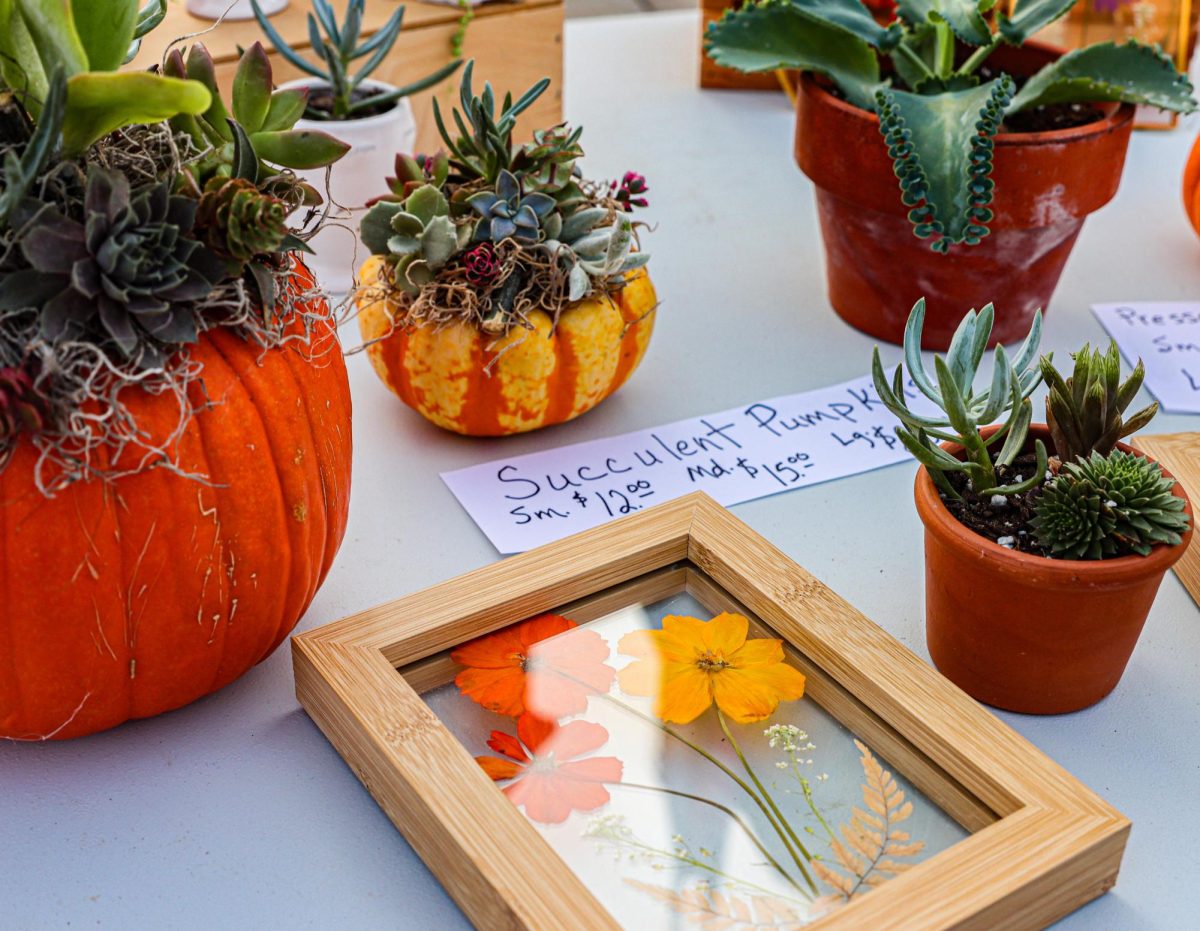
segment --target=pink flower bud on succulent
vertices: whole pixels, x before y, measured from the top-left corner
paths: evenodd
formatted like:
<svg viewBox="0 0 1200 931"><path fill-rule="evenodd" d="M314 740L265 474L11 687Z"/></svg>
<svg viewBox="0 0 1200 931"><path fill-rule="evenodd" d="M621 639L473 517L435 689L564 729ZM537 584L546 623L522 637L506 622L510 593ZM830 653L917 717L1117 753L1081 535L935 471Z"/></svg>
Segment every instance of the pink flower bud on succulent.
<svg viewBox="0 0 1200 931"><path fill-rule="evenodd" d="M469 250L462 256L468 281L477 288L487 288L495 281L501 271L501 265L493 244L489 242L482 242Z"/></svg>
<svg viewBox="0 0 1200 931"><path fill-rule="evenodd" d="M625 173L619 185L615 181L610 183L610 187L614 192L614 198L628 211L635 207L643 208L648 206L648 200L642 195L648 192L648 187L645 177L638 173L630 171Z"/></svg>

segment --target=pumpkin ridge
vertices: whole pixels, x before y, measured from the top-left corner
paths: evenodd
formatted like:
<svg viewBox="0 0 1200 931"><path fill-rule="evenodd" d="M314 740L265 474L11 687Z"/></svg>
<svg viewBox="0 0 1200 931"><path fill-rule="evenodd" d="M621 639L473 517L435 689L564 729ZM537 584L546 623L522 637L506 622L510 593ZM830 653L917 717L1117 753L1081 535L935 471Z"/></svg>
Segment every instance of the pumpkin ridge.
<svg viewBox="0 0 1200 931"><path fill-rule="evenodd" d="M288 527L286 484L279 470L276 446L267 427L266 420L249 385L235 364L219 344L217 339L213 338L209 341L213 352L227 368L231 377L230 392L239 391L247 400L246 408L260 427L267 445L276 494L278 509L273 516L277 526L281 524L283 532L274 536L274 540L282 546L286 546L286 555L283 561L288 569L286 591L291 592L295 578L295 544ZM286 594L280 601L279 616L269 628L271 632L270 637L264 639L267 644L251 661L251 665L257 664L269 655L281 639L280 630L289 627L289 600ZM257 366L257 361L252 359L249 364ZM212 332L209 337L216 337L218 333ZM263 481L259 487L263 487L267 482Z"/></svg>
<svg viewBox="0 0 1200 931"><path fill-rule="evenodd" d="M295 454L276 464L277 469L287 468L286 463L290 462L301 469L311 477L314 472L321 491L321 508L310 508L306 521L310 519L321 521L320 533L308 527L308 533L320 539L319 557L314 557L314 548L310 545L305 548L310 565L310 583L297 619L302 616L315 597L325 563L325 555L329 546L329 525L330 519L329 502L324 473L318 458L312 412L308 405L308 398L301 380L292 366L292 347L286 345L281 347L280 370L286 373L291 382L294 395L302 408L303 416L298 418L298 426L306 442L293 444L292 450L302 450L300 462L296 462ZM311 564L316 562L316 571L311 571ZM306 478L305 487L309 487L310 483ZM285 630L281 638L287 636Z"/></svg>

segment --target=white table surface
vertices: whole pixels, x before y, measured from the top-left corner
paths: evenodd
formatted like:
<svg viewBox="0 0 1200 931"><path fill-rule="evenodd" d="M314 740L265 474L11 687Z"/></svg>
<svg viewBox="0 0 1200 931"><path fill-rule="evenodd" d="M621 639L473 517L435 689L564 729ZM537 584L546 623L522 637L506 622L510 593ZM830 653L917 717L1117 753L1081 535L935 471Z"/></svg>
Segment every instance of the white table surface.
<svg viewBox="0 0 1200 931"><path fill-rule="evenodd" d="M497 457L636 429L852 378L866 372L873 340L841 323L828 308L811 186L791 162L792 118L780 94L700 92L696 86L698 16L686 12L572 21L566 31L566 114L584 125L589 175L612 178L631 168L647 174L656 233L648 241L662 306L649 356L627 386L593 413L562 427L506 441L472 441L432 428L388 394L360 354L349 363L356 418L353 497L347 537L331 574L299 628L308 629L489 563L498 556L438 478L440 472ZM294 700L290 655L286 647L222 692L176 712L69 743L0 745L0 927L7 928L459 928L466 920ZM1135 823L1116 890L1062 922L1069 929L1196 928L1200 863L1196 810L1200 771L1200 614L1174 575L1168 575L1125 677L1114 694L1091 710L1063 717L1000 716L1128 815ZM923 657L921 529L911 498L912 465L899 466L738 506L734 512ZM1179 177L1195 127L1173 133L1136 133L1119 196L1087 223L1048 314L1045 347L1063 352L1104 335L1088 311L1090 302L1200 298L1200 243L1187 226L1180 206ZM1200 417L1161 416L1156 432L1200 428Z"/></svg>

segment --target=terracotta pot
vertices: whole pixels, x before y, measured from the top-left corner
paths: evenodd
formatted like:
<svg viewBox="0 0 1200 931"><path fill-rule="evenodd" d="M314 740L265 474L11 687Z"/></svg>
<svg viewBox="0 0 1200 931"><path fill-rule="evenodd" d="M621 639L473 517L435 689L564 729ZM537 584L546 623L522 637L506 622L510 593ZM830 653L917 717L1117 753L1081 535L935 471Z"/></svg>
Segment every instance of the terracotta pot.
<svg viewBox="0 0 1200 931"><path fill-rule="evenodd" d="M943 503L925 467L918 472L915 489L916 507L925 528L927 645L937 668L974 698L998 708L1032 714L1054 714L1079 710L1100 701L1116 686L1128 662L1165 572L1186 552L1190 529L1180 546L1156 546L1149 555L1090 561L1049 559L1007 549L974 532L956 520ZM1045 425L1033 425L1030 434L1050 443ZM1175 484L1175 494L1185 500L1188 514L1193 510L1181 485ZM958 455L962 448L947 444L945 449ZM1137 452L1123 443L1119 446L1127 452Z"/></svg>
<svg viewBox="0 0 1200 931"><path fill-rule="evenodd" d="M913 234L876 116L834 97L810 74L803 75L798 91L795 157L801 169L814 183L825 250L830 303L850 325L889 342L900 343L909 312L918 298L927 298L924 348L945 349L964 311L993 301L997 312L992 344L1023 338L1037 309L1046 309L1085 217L1108 202L1117 191L1136 110L1132 105L1103 104L1104 119L1081 127L1042 133L1003 133L996 135L993 179L996 185L990 234L975 246L955 245L943 256ZM1058 51L1032 43L1020 48L1000 47L988 62L1012 74L1030 74L1058 56Z"/></svg>

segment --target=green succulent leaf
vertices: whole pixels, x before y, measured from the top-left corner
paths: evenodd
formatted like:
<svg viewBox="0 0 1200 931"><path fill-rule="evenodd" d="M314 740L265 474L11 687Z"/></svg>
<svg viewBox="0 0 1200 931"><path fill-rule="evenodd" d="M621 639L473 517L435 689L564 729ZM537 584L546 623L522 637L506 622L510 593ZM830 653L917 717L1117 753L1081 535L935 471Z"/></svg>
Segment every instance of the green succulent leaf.
<svg viewBox="0 0 1200 931"><path fill-rule="evenodd" d="M792 3L768 3L734 10L709 26L706 36L706 51L717 64L749 72L788 68L819 73L831 79L853 104L869 111L874 109L873 95L881 80L876 53L865 39L841 26L819 21Z"/></svg>
<svg viewBox="0 0 1200 931"><path fill-rule="evenodd" d="M1160 49L1131 41L1122 45L1106 42L1069 52L1044 68L1030 79L1013 99L1008 112L1016 112L1050 104L1076 102L1117 101L1151 105L1170 111L1191 114L1196 108L1192 84Z"/></svg>
<svg viewBox="0 0 1200 931"><path fill-rule="evenodd" d="M1015 13L1010 17L1003 12L997 13L998 31L1005 42L1017 46L1022 45L1038 31L1067 14L1078 0L1021 0L1016 5Z"/></svg>
<svg viewBox="0 0 1200 931"><path fill-rule="evenodd" d="M1006 75L975 88L926 96L884 87L876 93L881 132L886 140L900 184L903 202L913 208L908 215L919 238L937 237L931 247L944 253L952 243L976 244L986 235L994 184L991 180L993 140L1014 85Z"/></svg>
<svg viewBox="0 0 1200 931"><path fill-rule="evenodd" d="M230 118L228 125L234 137L234 147L231 177L240 178L257 183L259 175L259 159L252 141L242 126L234 120Z"/></svg>
<svg viewBox="0 0 1200 931"><path fill-rule="evenodd" d="M63 150L70 154L79 154L101 137L119 128L134 124L160 122L181 114L199 115L207 110L211 102L210 92L200 83L141 72L113 73L98 72L78 74L69 79L66 113L63 128Z"/></svg>
<svg viewBox="0 0 1200 931"><path fill-rule="evenodd" d="M15 0L0 0L0 77L0 82L9 87L26 91L24 103L30 115L37 119L41 111L41 102L47 95L49 88L49 79L37 49L23 19L15 10Z"/></svg>
<svg viewBox="0 0 1200 931"><path fill-rule="evenodd" d="M394 202L381 201L372 206L366 213L360 223L360 236L365 246L375 255L388 254L387 242L393 234L392 219L403 210L402 206Z"/></svg>
<svg viewBox="0 0 1200 931"><path fill-rule="evenodd" d="M232 92L232 102L234 118L250 134L262 130L269 110L272 91L272 69L265 50L259 41L255 43L241 55L234 77Z"/></svg>
<svg viewBox="0 0 1200 931"><path fill-rule="evenodd" d="M185 68L186 77L200 82L209 90L212 98L210 106L202 117L203 122L221 139L227 142L232 141L233 137L228 124L229 114L222 99L218 88L214 63L207 49L198 42L189 50Z"/></svg>
<svg viewBox="0 0 1200 931"><path fill-rule="evenodd" d="M275 165L294 169L309 170L325 167L339 160L351 148L348 144L320 131L291 129L283 131L260 131L250 135L254 149L262 160Z"/></svg>
<svg viewBox="0 0 1200 931"><path fill-rule="evenodd" d="M138 0L108 0L104 3L97 0L70 0L70 9L77 33L87 57L89 71L116 71L124 61L134 38L139 17Z"/></svg>
<svg viewBox="0 0 1200 931"><path fill-rule="evenodd" d="M904 33L898 22L884 27L877 21L871 11L859 0L790 0L791 4L817 21L833 24L859 37L874 47L887 51L897 47Z"/></svg>
<svg viewBox="0 0 1200 931"><path fill-rule="evenodd" d="M271 96L268 111L260 131L281 131L291 129L303 115L307 102L308 92L302 88L294 88L275 91Z"/></svg>
<svg viewBox="0 0 1200 931"><path fill-rule="evenodd" d="M975 46L987 45L992 41L992 34L982 13L992 5L966 0L899 0L897 7L900 17L915 28L925 24L946 23L962 42Z"/></svg>
<svg viewBox="0 0 1200 931"><path fill-rule="evenodd" d="M14 0L14 10L22 20L44 65L62 66L69 78L88 70L89 66L88 56L75 24L70 0Z"/></svg>
<svg viewBox="0 0 1200 931"><path fill-rule="evenodd" d="M39 175L46 161L56 146L60 131L66 95L66 77L60 68L51 79L49 92L44 102L41 116L32 135L19 157L11 148L0 162L0 229L4 229L15 208L20 204Z"/></svg>

